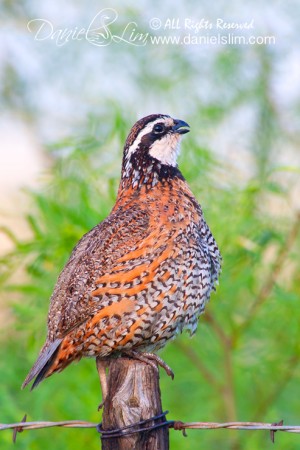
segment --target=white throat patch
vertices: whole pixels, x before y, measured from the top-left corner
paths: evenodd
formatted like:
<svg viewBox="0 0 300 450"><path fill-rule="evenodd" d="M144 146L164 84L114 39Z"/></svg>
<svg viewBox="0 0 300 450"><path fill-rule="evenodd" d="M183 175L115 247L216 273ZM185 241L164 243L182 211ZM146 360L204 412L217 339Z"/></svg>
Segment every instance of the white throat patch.
<svg viewBox="0 0 300 450"><path fill-rule="evenodd" d="M177 158L179 154L180 150L180 146L181 136L178 134L169 133L152 144L149 150L150 155L155 158L163 164L176 167L177 165Z"/></svg>

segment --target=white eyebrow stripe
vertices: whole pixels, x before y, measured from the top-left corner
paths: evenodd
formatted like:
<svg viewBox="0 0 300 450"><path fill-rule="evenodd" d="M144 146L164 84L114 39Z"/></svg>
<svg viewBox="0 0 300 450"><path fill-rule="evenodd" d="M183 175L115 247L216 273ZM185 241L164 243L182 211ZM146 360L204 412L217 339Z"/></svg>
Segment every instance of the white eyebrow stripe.
<svg viewBox="0 0 300 450"><path fill-rule="evenodd" d="M161 123L164 119L164 117L162 117L155 120L156 121L149 122L143 130L141 130L137 138L131 146L130 146L128 150L127 157L130 157L138 148L140 144L143 137L152 131L154 125L158 123Z"/></svg>

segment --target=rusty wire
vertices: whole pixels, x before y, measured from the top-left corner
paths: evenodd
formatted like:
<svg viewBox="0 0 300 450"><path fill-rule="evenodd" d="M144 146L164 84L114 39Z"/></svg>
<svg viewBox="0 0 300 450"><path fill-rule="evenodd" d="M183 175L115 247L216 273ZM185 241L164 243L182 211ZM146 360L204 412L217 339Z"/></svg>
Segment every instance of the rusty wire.
<svg viewBox="0 0 300 450"><path fill-rule="evenodd" d="M190 429L220 429L243 430L264 430L270 432L271 439L274 443L274 433L278 431L294 433L300 433L300 426L283 425L283 421L275 423L249 422L229 422L225 423L207 422L192 422L170 421L166 421L159 425L162 426L167 426L176 430L181 430L186 435L185 430ZM17 433L21 432L25 430L46 428L55 427L78 428L93 428L101 432L98 423L77 420L53 422L44 421L32 422L26 422L26 415L21 422L9 424L0 424L0 431L11 429L14 430L13 439L15 441ZM152 428L150 425L147 429L138 429L132 430L132 433L144 431L149 431L157 427L155 424ZM117 437L116 433L113 433L112 437ZM128 432L123 434L125 435L129 434ZM138 424L134 424L131 428ZM116 432L122 430L114 430ZM118 436L122 436L121 432Z"/></svg>

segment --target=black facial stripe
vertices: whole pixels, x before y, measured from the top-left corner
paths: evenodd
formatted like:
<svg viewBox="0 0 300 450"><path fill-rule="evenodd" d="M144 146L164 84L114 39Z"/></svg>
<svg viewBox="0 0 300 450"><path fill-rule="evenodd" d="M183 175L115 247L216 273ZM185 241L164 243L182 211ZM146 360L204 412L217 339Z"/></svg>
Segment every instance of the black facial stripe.
<svg viewBox="0 0 300 450"><path fill-rule="evenodd" d="M151 132L142 137L141 142L142 146L149 149L150 147L154 142L159 140L163 138L170 132L171 128L169 127L167 128L166 128L165 132L160 134L156 134L153 132Z"/></svg>

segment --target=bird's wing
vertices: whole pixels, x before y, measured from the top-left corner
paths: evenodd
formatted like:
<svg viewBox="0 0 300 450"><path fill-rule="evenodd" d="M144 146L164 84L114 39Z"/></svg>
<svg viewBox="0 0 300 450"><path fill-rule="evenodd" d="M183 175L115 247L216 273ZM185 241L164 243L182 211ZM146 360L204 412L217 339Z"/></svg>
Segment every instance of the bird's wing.
<svg viewBox="0 0 300 450"><path fill-rule="evenodd" d="M48 340L52 342L58 338L62 338L70 331L93 315L101 306L101 299L95 297L91 293L97 289L100 278L104 279L112 273L119 260L127 254L136 249L139 243L145 240L149 234L149 211L138 208L133 202L130 209L121 207L114 212L105 220L83 236L74 249L69 260L60 275L52 295L48 319Z"/></svg>
<svg viewBox="0 0 300 450"><path fill-rule="evenodd" d="M36 387L45 377L49 368L55 359L59 347L65 336L89 319L98 322L106 316L130 312L136 305L127 296L134 295L150 281L161 262L169 256L175 256L171 242L167 243L170 236L170 227L153 228L153 223L149 227L150 217L149 208L141 209L132 203L130 213L120 209L114 213L84 236L74 249L69 260L60 275L52 296L48 319L48 338L36 362L23 383L23 388L35 378L32 388ZM138 286L134 283L139 276ZM125 338L130 340L130 334Z"/></svg>

